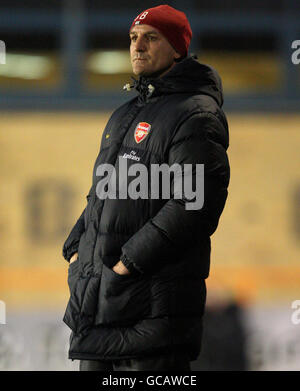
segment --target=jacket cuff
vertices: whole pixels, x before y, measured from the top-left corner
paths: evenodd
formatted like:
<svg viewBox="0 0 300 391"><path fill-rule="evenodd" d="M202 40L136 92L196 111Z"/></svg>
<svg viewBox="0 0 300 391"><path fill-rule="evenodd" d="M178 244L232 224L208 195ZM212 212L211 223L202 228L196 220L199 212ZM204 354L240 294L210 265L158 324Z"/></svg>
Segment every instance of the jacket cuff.
<svg viewBox="0 0 300 391"><path fill-rule="evenodd" d="M122 254L120 258L120 259L124 265L128 270L131 274L135 275L137 274L141 274L142 272L141 270L137 268L133 261L132 261L124 254Z"/></svg>
<svg viewBox="0 0 300 391"><path fill-rule="evenodd" d="M64 257L66 261L70 262L71 257L78 251L78 245L74 245L67 249L64 245L63 250L63 257Z"/></svg>

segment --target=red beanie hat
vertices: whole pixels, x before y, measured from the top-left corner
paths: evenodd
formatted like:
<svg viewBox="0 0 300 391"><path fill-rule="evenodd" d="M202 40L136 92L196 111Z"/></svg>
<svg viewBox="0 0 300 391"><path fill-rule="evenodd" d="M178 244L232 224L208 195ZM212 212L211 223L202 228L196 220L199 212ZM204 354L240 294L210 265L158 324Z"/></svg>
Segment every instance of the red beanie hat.
<svg viewBox="0 0 300 391"><path fill-rule="evenodd" d="M134 20L130 28L130 30L136 25L146 24L155 27L162 33L177 52L183 57L187 56L188 49L192 36L192 31L186 15L182 12L175 9L167 5L161 5L146 10L139 14Z"/></svg>

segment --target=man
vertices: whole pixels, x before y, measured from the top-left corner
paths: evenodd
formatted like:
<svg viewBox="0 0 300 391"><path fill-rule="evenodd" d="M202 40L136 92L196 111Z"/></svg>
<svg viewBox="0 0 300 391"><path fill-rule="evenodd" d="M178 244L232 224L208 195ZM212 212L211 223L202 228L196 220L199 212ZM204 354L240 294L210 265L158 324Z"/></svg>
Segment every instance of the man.
<svg viewBox="0 0 300 391"><path fill-rule="evenodd" d="M223 102L221 82L216 72L187 54L192 32L185 14L166 5L148 9L137 16L130 27L130 51L133 73L138 77L133 86L139 94L113 113L103 133L100 151L95 163L92 186L87 197L88 204L64 244L63 255L70 262L68 278L70 297L63 320L71 329L69 359L80 359L80 370L190 370L190 361L197 359L200 351L203 318L206 296L205 280L208 276L210 260L210 237L216 229L226 200L229 180L229 165L226 152L228 145L228 130L226 118L221 108ZM149 171L154 165L187 166L193 167L189 177L197 187L197 165L204 165L204 203L201 208L188 208L191 199L175 194L175 175L169 187L169 197L121 197L121 187L117 188L116 197L101 197L110 186L98 186L104 180L128 181L128 190L135 182L127 173L137 162ZM104 175L103 166L115 168L114 176ZM123 172L119 162L126 162L127 172ZM165 176L158 183L165 186Z"/></svg>

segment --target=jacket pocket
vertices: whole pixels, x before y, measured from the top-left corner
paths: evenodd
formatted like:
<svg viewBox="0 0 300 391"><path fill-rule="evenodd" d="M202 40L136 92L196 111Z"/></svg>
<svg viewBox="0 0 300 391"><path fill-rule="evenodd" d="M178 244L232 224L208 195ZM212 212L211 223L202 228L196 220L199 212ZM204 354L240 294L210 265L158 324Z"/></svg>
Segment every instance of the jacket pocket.
<svg viewBox="0 0 300 391"><path fill-rule="evenodd" d="M149 279L143 276L121 275L117 274L111 269L105 265L103 265L100 287L98 307L96 318L96 325L105 324L115 324L119 326L131 324L146 317L150 310L150 284Z"/></svg>
<svg viewBox="0 0 300 391"><path fill-rule="evenodd" d="M78 295L75 291L78 284L80 269L79 259L69 264L68 271L68 284L70 292L70 297L68 301L67 306L63 318L64 323L72 330L75 332L77 327L77 315L80 309L80 305L78 301Z"/></svg>
<svg viewBox="0 0 300 391"><path fill-rule="evenodd" d="M79 267L79 259L77 258L76 260L71 263L70 264L68 270L68 284L70 292L71 295L73 291L78 277Z"/></svg>

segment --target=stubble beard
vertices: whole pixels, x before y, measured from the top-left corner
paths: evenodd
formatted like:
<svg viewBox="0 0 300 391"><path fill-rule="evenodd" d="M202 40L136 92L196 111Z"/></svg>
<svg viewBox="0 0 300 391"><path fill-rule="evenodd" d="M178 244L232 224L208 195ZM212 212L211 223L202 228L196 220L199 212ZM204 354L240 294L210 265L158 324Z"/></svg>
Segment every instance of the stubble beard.
<svg viewBox="0 0 300 391"><path fill-rule="evenodd" d="M134 70L134 66L132 66L133 70L133 72L136 76L141 77L158 78L163 76L171 70L176 63L174 60L173 62L172 62L168 64L164 67L158 70L154 71L147 71L146 69L142 70L139 72Z"/></svg>

